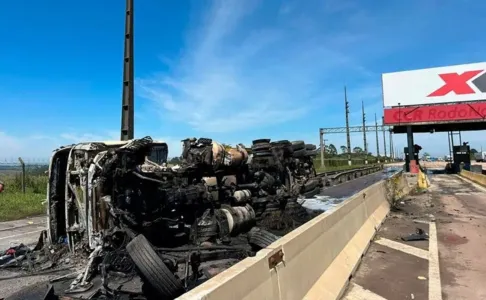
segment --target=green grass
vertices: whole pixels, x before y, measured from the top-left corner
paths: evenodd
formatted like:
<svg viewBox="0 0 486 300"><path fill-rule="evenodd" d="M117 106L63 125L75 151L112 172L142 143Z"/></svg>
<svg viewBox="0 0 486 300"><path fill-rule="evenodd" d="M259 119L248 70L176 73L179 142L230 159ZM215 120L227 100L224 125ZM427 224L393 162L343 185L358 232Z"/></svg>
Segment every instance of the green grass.
<svg viewBox="0 0 486 300"><path fill-rule="evenodd" d="M363 167L371 165L377 163L377 159L374 157L370 157L366 160L368 160L368 165L365 164L365 159L360 157L358 158L352 158L352 165L350 166L347 159L343 157L339 156L340 157L333 157L329 159L325 159L325 167L322 169L321 164L320 158L316 158L314 161L314 165L318 173L323 172L339 171L343 171L359 167Z"/></svg>
<svg viewBox="0 0 486 300"><path fill-rule="evenodd" d="M22 180L19 173L14 173L16 174L0 175L0 180L5 184L4 191L0 195L0 221L14 220L37 215L44 214L46 210L45 205L42 204L46 197L46 191L48 179L46 175L33 175L27 174L25 179L26 187L26 194L22 193Z"/></svg>
<svg viewBox="0 0 486 300"><path fill-rule="evenodd" d="M28 193L24 194L20 193L4 192L0 194L0 221L5 221L21 219L26 217L38 215L45 214L46 210L45 205L42 204L42 201L46 198L45 194Z"/></svg>

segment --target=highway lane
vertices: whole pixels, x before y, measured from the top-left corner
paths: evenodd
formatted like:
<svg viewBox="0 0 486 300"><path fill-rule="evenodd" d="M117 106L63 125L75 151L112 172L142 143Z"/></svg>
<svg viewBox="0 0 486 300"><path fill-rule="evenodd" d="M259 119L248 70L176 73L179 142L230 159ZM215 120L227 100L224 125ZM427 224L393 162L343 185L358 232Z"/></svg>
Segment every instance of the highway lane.
<svg viewBox="0 0 486 300"><path fill-rule="evenodd" d="M397 168L386 168L384 171L378 172L365 176L334 186L324 188L321 193L313 198L298 200L302 205L308 209L313 210L329 211L337 205L353 195L379 181L387 178L399 170Z"/></svg>
<svg viewBox="0 0 486 300"><path fill-rule="evenodd" d="M22 243L29 246L35 245L38 240L41 231L46 228L46 216L38 216L40 217L35 217L18 220L14 221L4 222L0 222L0 251L4 250Z"/></svg>

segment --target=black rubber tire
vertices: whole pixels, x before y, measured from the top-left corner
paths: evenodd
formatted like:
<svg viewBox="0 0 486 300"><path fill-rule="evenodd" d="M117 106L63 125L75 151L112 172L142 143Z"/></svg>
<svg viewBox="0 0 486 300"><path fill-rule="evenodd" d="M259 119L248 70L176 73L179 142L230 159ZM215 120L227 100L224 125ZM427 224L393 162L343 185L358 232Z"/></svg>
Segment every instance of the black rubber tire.
<svg viewBox="0 0 486 300"><path fill-rule="evenodd" d="M252 143L254 145L265 143L270 143L271 139L255 139L257 140L253 140Z"/></svg>
<svg viewBox="0 0 486 300"><path fill-rule="evenodd" d="M255 227L253 228L252 228L248 234L250 244L259 248L265 248L267 247L280 238L272 233L269 232L260 228Z"/></svg>
<svg viewBox="0 0 486 300"><path fill-rule="evenodd" d="M259 157L266 157L273 156L273 153L270 151L260 151L262 152L257 152L253 153L254 156Z"/></svg>
<svg viewBox="0 0 486 300"><path fill-rule="evenodd" d="M259 143L261 144L256 144L251 146L252 151L255 152L261 150L268 150L272 147L270 143Z"/></svg>
<svg viewBox="0 0 486 300"><path fill-rule="evenodd" d="M280 140L278 141L273 142L270 144L274 145L278 145L283 146L291 145L291 142L287 140Z"/></svg>
<svg viewBox="0 0 486 300"><path fill-rule="evenodd" d="M126 247L127 251L143 277L163 299L172 299L176 298L184 293L184 289L180 280L175 277L175 276L164 263L160 256L155 251L147 239L142 235L137 235Z"/></svg>
<svg viewBox="0 0 486 300"><path fill-rule="evenodd" d="M305 149L301 149L299 150L294 150L293 154L291 155L295 158L303 157L306 156L306 151Z"/></svg>
<svg viewBox="0 0 486 300"><path fill-rule="evenodd" d="M316 145L310 144L306 144L305 146L306 150L311 151L311 150L315 150L317 149Z"/></svg>
<svg viewBox="0 0 486 300"><path fill-rule="evenodd" d="M212 143L212 139L210 138L200 138L196 141L199 143L206 144L210 144Z"/></svg>
<svg viewBox="0 0 486 300"><path fill-rule="evenodd" d="M316 187L315 189L308 192L306 192L302 195L306 198L311 198L317 195L321 192L321 188L320 187Z"/></svg>
<svg viewBox="0 0 486 300"><path fill-rule="evenodd" d="M317 154L317 150L306 150L306 156L316 156Z"/></svg>
<svg viewBox="0 0 486 300"><path fill-rule="evenodd" d="M303 149L305 149L305 142L300 140L298 141L293 141L292 144L292 149L295 151Z"/></svg>
<svg viewBox="0 0 486 300"><path fill-rule="evenodd" d="M314 180L310 180L305 183L303 188L304 192L309 192L315 190L316 187L318 187L318 181Z"/></svg>

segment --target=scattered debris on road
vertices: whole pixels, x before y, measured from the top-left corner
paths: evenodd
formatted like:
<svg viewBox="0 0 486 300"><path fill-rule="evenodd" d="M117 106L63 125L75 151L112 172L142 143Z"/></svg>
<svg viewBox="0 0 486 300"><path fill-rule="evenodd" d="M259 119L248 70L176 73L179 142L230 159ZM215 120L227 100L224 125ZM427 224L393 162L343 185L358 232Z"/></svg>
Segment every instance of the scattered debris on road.
<svg viewBox="0 0 486 300"><path fill-rule="evenodd" d="M417 228L416 232L409 235L401 238L404 241L415 241L428 240L429 236L428 235L423 229L419 228Z"/></svg>

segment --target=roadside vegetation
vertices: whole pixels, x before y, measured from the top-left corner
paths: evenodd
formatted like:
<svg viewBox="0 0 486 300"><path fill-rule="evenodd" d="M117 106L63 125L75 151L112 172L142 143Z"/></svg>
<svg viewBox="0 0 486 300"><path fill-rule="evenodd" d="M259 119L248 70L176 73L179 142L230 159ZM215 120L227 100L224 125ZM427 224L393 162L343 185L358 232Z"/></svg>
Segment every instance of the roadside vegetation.
<svg viewBox="0 0 486 300"><path fill-rule="evenodd" d="M26 171L25 180L25 195L22 190L22 177L20 171L10 171L0 170L0 180L4 185L4 190L0 194L0 221L14 220L32 216L40 215L46 213L45 204L41 203L46 199L46 191L48 179L48 176L37 170Z"/></svg>

